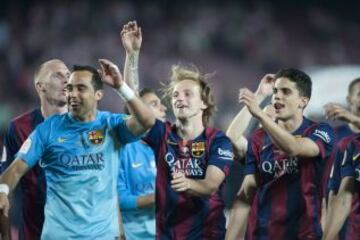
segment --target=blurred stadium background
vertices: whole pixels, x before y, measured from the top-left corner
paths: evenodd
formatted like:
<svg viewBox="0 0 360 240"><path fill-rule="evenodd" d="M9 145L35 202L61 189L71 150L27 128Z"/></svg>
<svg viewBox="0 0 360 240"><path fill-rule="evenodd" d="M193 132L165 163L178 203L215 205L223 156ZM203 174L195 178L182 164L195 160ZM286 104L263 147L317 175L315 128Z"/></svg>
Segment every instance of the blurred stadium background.
<svg viewBox="0 0 360 240"><path fill-rule="evenodd" d="M73 1L69 0L47 1L16 1L1 2L0 15L0 135L4 133L10 118L30 109L39 103L33 85L33 71L42 62L52 58L62 59L70 67L74 64L97 64L97 58L109 58L122 66L124 55L119 35L120 29L127 21L136 19L143 31L143 44L140 62L140 71L141 85L158 89L161 82L167 82L170 66L175 63L193 63L203 71L216 73L212 81L216 96L218 111L215 120L215 126L225 129L240 108L237 102L238 88L246 86L255 91L258 82L265 73L274 72L283 67L295 67L307 71L314 79L314 93L307 113L316 118L322 118L321 106L328 101L344 102L348 82L360 75L360 15L355 12L360 6L360 1L312 1L308 0L296 1L279 0L269 1L235 1L225 0L219 1L159 0L147 1L143 0L123 1ZM122 103L111 91L107 91L107 95L100 105L103 110L122 111Z"/></svg>

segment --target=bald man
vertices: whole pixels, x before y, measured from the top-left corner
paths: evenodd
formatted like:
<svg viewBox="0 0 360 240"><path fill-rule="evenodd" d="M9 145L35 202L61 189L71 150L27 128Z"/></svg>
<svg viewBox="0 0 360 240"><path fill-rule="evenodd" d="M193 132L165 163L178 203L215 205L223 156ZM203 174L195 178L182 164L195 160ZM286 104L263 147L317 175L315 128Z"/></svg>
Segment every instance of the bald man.
<svg viewBox="0 0 360 240"><path fill-rule="evenodd" d="M53 59L44 63L35 71L34 78L35 88L40 99L40 106L30 111L20 115L11 120L4 138L4 146L3 153L0 164L0 172L3 173L15 158L15 155L33 130L48 117L54 114L67 112L67 100L66 85L71 72L61 60ZM44 218L45 193L46 189L43 169L37 165L25 174L20 181L20 185L22 193L22 210L23 220L19 230L19 239L26 240L35 240L40 239ZM1 214L1 221L0 228L2 239L11 239L9 226L10 221Z"/></svg>

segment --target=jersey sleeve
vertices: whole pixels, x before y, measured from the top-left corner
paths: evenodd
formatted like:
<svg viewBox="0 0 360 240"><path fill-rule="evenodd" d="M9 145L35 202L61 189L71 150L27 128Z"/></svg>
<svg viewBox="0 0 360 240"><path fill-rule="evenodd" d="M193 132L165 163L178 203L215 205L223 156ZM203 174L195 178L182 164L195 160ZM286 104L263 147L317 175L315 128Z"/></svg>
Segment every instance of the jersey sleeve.
<svg viewBox="0 0 360 240"><path fill-rule="evenodd" d="M230 171L231 166L233 162L234 157L232 144L230 140L224 135L223 134L220 136L215 138L212 143L209 156L208 165L212 165L217 167L222 170L225 174L225 176L228 176Z"/></svg>
<svg viewBox="0 0 360 240"><path fill-rule="evenodd" d="M11 122L9 125L4 137L4 142L0 165L0 173L3 173L6 169L12 162L15 158L15 156L21 145L21 144L16 133L15 128L14 122Z"/></svg>
<svg viewBox="0 0 360 240"><path fill-rule="evenodd" d="M131 116L123 114L111 114L109 121L110 121L110 125L115 131L118 137L120 142L123 144L130 143L128 142L133 142L139 140L141 136L134 136L130 130L128 128L126 124L127 118L128 120Z"/></svg>
<svg viewBox="0 0 360 240"><path fill-rule="evenodd" d="M166 127L165 123L157 119L154 125L145 136L143 139L154 151L155 152L157 152L160 146L162 140L165 134L166 128Z"/></svg>
<svg viewBox="0 0 360 240"><path fill-rule="evenodd" d="M131 194L130 187L127 183L127 176L126 172L127 172L126 168L124 165L124 161L120 161L119 166L119 172L117 184L118 194L119 198L120 208L125 210L136 209L137 205L137 196ZM122 159L126 157L123 150L121 150L120 153L120 159Z"/></svg>
<svg viewBox="0 0 360 240"><path fill-rule="evenodd" d="M340 176L340 169L342 158L343 153L338 149L337 148L336 153L334 159L332 168L330 173L328 186L328 190L337 192L340 186L341 177Z"/></svg>
<svg viewBox="0 0 360 240"><path fill-rule="evenodd" d="M333 148L335 137L334 131L333 130L328 124L324 123L320 123L316 128L314 128L308 137L309 138L316 143L319 148L321 159L325 159L330 156Z"/></svg>
<svg viewBox="0 0 360 240"><path fill-rule="evenodd" d="M256 144L255 139L253 136L248 143L248 145L245 160L244 175L256 174L257 172L257 168L256 157L255 152L256 154Z"/></svg>
<svg viewBox="0 0 360 240"><path fill-rule="evenodd" d="M353 150L351 147L351 143L350 143L344 148L346 149L340 151L339 158L338 160L341 162L340 173L340 175L341 179L348 176L355 177L355 172L353 166L353 159L352 161L353 154Z"/></svg>
<svg viewBox="0 0 360 240"><path fill-rule="evenodd" d="M25 142L22 145L16 156L17 159L20 159L24 161L29 167L33 167L41 158L44 155L45 151L46 141L44 136L42 132L44 132L48 129L42 128L43 125L39 125L29 136Z"/></svg>

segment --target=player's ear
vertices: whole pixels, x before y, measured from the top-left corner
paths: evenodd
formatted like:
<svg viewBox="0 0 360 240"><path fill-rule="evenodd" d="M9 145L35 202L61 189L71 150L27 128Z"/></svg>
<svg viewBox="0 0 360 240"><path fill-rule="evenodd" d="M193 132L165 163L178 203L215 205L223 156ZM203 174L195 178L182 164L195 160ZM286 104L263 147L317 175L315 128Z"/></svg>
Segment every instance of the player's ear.
<svg viewBox="0 0 360 240"><path fill-rule="evenodd" d="M310 99L307 97L301 97L300 106L301 109L304 109L308 104Z"/></svg>
<svg viewBox="0 0 360 240"><path fill-rule="evenodd" d="M43 92L44 92L44 86L42 82L38 81L35 83L35 89L36 89L38 93Z"/></svg>
<svg viewBox="0 0 360 240"><path fill-rule="evenodd" d="M96 100L98 101L102 99L104 94L103 90L96 90L95 95Z"/></svg>

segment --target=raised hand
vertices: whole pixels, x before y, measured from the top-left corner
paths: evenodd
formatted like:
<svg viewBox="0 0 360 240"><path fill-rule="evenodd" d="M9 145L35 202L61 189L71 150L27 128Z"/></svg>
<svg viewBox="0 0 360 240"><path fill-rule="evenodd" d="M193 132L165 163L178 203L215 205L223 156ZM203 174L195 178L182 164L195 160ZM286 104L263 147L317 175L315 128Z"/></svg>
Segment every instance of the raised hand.
<svg viewBox="0 0 360 240"><path fill-rule="evenodd" d="M333 103L329 103L324 106L325 114L326 118L334 121L337 120L345 121L350 123L354 121L354 117L355 118L357 117L353 114L343 106L339 104Z"/></svg>
<svg viewBox="0 0 360 240"><path fill-rule="evenodd" d="M113 88L118 89L123 85L124 81L122 76L117 66L112 62L106 59L99 59L100 68L101 68L99 72L102 80L104 83L112 87Z"/></svg>
<svg viewBox="0 0 360 240"><path fill-rule="evenodd" d="M137 25L136 21L131 21L124 25L122 30L120 34L121 36L122 44L128 54L136 52L140 50L142 41L142 37L141 28Z"/></svg>
<svg viewBox="0 0 360 240"><path fill-rule="evenodd" d="M265 97L270 96L273 92L274 83L275 79L275 74L266 74L261 80L259 85L255 93L256 96L260 96Z"/></svg>
<svg viewBox="0 0 360 240"><path fill-rule="evenodd" d="M260 108L257 100L255 94L248 89L247 88L243 88L239 90L239 102L245 104L247 107L250 113L255 117L257 117L262 116L260 115L264 113L262 111Z"/></svg>

